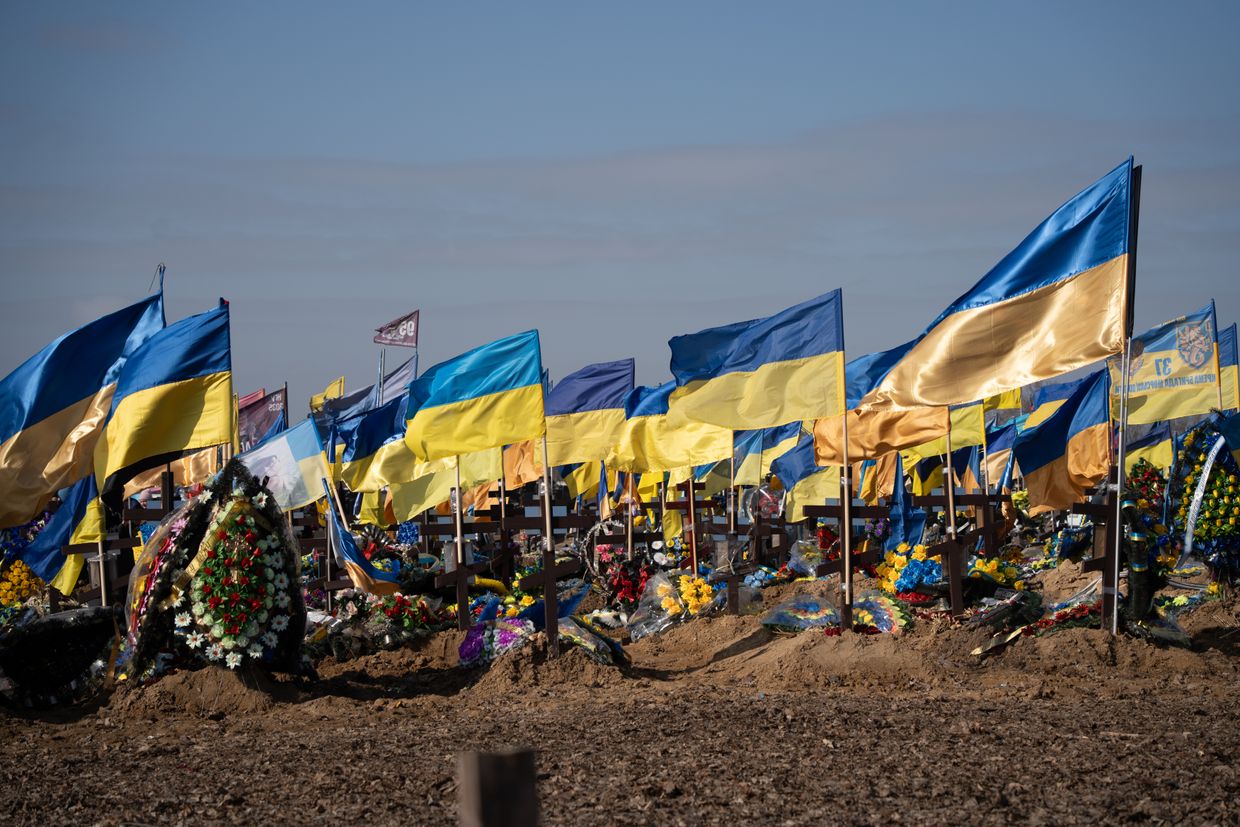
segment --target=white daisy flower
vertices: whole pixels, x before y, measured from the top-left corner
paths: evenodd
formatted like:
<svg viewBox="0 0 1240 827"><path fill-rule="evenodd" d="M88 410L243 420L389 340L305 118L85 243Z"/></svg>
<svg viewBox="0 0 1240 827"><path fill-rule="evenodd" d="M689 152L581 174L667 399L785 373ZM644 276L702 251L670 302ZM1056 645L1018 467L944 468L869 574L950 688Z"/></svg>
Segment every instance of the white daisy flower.
<svg viewBox="0 0 1240 827"><path fill-rule="evenodd" d="M225 661L228 668L233 669L240 665L242 658L241 654L236 652L231 652L226 656Z"/></svg>
<svg viewBox="0 0 1240 827"><path fill-rule="evenodd" d="M270 648L274 648L278 643L278 637L272 632L268 631L262 635L262 641L264 645Z"/></svg>
<svg viewBox="0 0 1240 827"><path fill-rule="evenodd" d="M266 507L268 500L267 492L260 491L254 498L254 503L260 508Z"/></svg>
<svg viewBox="0 0 1240 827"><path fill-rule="evenodd" d="M257 643L252 643L247 650L247 654L252 658L261 658L263 654L263 649L261 645Z"/></svg>
<svg viewBox="0 0 1240 827"><path fill-rule="evenodd" d="M287 629L289 621L288 615L278 615L271 619L271 628L278 632Z"/></svg>
<svg viewBox="0 0 1240 827"><path fill-rule="evenodd" d="M210 659L218 661L223 657L223 648L218 644L212 644L207 650L207 654Z"/></svg>
<svg viewBox="0 0 1240 827"><path fill-rule="evenodd" d="M274 585L277 589L282 590L287 588L289 584L289 577L281 571L274 579Z"/></svg>
<svg viewBox="0 0 1240 827"><path fill-rule="evenodd" d="M280 608L287 608L290 602L290 596L285 592L280 592L275 599L275 604Z"/></svg>
<svg viewBox="0 0 1240 827"><path fill-rule="evenodd" d="M177 627L188 627L192 622L192 617L190 613L186 612L176 614L174 621Z"/></svg>
<svg viewBox="0 0 1240 827"><path fill-rule="evenodd" d="M186 638L187 645L192 649L197 649L202 647L206 640L206 636L196 631L190 633Z"/></svg>

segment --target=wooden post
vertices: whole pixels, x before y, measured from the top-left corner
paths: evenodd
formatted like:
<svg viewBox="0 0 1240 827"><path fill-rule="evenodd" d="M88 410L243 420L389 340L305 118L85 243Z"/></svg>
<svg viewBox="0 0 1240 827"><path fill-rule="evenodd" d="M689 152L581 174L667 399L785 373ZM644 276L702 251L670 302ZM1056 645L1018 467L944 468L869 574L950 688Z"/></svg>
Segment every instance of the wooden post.
<svg viewBox="0 0 1240 827"><path fill-rule="evenodd" d="M536 782L537 776L535 753L529 749L499 753L466 752L458 756L458 817L461 827L536 827L541 824Z"/></svg>
<svg viewBox="0 0 1240 827"><path fill-rule="evenodd" d="M633 529L634 529L633 496L634 498L632 472L626 472L626 483L627 501L625 505L626 517L626 549L627 559L631 561L634 556Z"/></svg>
<svg viewBox="0 0 1240 827"><path fill-rule="evenodd" d="M690 545L691 577L697 578L699 569L699 561L697 539L697 519L695 495L695 483L691 476L686 484L688 509L687 513L688 523L686 527L689 531Z"/></svg>

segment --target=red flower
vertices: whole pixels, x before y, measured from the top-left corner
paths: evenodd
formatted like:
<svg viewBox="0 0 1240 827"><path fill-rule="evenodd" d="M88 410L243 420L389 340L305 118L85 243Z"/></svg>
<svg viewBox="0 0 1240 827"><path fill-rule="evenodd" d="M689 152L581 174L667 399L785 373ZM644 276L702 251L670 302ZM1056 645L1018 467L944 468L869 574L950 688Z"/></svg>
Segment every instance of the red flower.
<svg viewBox="0 0 1240 827"><path fill-rule="evenodd" d="M238 624L245 624L249 616L243 612L236 615L235 618Z"/></svg>
<svg viewBox="0 0 1240 827"><path fill-rule="evenodd" d="M247 575L241 575L238 580L240 586L246 586L249 584L250 580Z"/></svg>
<svg viewBox="0 0 1240 827"><path fill-rule="evenodd" d="M227 634L232 635L236 635L240 633L239 626L234 625L230 626L226 629Z"/></svg>
<svg viewBox="0 0 1240 827"><path fill-rule="evenodd" d="M232 576L225 576L222 581L222 585L227 586L231 586L234 582Z"/></svg>
<svg viewBox="0 0 1240 827"><path fill-rule="evenodd" d="M224 612L221 616L222 619L226 624L231 622L233 618L232 614L228 612Z"/></svg>
<svg viewBox="0 0 1240 827"><path fill-rule="evenodd" d="M212 586L208 583L204 583L201 587L201 591L203 595L210 595L212 591Z"/></svg>
<svg viewBox="0 0 1240 827"><path fill-rule="evenodd" d="M213 549L208 549L206 555L207 559L216 559L216 551Z"/></svg>
<svg viewBox="0 0 1240 827"><path fill-rule="evenodd" d="M209 598L208 603L209 607L213 610L219 607L222 602L221 598L217 596L213 596Z"/></svg>
<svg viewBox="0 0 1240 827"><path fill-rule="evenodd" d="M217 533L217 538L221 540L227 539L227 533L225 529L220 529Z"/></svg>
<svg viewBox="0 0 1240 827"><path fill-rule="evenodd" d="M237 605L240 600L240 594L235 592L229 595L229 604L233 606Z"/></svg>
<svg viewBox="0 0 1240 827"><path fill-rule="evenodd" d="M266 596L267 591L265 586L260 585L257 591L260 597Z"/></svg>
<svg viewBox="0 0 1240 827"><path fill-rule="evenodd" d="M203 569L203 575L210 576L214 574L214 569L206 565Z"/></svg>
<svg viewBox="0 0 1240 827"><path fill-rule="evenodd" d="M224 562L226 567L230 568L235 566L235 559L232 557L227 557Z"/></svg>
<svg viewBox="0 0 1240 827"><path fill-rule="evenodd" d="M253 544L257 538L255 534L251 531L247 531L244 536L247 543Z"/></svg>

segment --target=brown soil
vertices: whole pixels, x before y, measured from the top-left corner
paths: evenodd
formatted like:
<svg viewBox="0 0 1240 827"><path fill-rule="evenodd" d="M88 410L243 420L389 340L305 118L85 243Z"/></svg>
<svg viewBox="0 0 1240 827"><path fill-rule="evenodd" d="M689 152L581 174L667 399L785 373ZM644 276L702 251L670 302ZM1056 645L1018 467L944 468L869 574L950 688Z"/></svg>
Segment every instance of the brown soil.
<svg viewBox="0 0 1240 827"><path fill-rule="evenodd" d="M0 812L7 823L455 823L455 754L530 745L538 750L539 792L547 824L931 824L1027 822L1073 824L1138 820L1226 823L1240 822L1237 702L1239 603L1212 602L1184 620L1200 647L1193 651L1167 649L1085 628L1019 641L984 660L970 654L988 635L942 621L918 621L906 636L772 635L753 617L701 618L630 646L630 668L601 667L576 650L550 660L541 636L484 672L455 665L460 633L441 633L404 650L320 665L320 681L303 683L212 669L172 675L147 687L126 688L95 709L0 717Z"/></svg>

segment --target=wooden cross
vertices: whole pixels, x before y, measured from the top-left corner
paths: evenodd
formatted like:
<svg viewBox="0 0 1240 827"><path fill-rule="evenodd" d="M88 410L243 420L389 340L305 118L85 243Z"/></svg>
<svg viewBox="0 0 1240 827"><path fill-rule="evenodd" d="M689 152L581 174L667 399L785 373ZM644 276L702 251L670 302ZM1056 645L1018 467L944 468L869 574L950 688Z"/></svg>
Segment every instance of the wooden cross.
<svg viewBox="0 0 1240 827"><path fill-rule="evenodd" d="M686 512L686 524L689 547L692 576L697 577L699 568L697 510L695 492L705 490L705 483L689 480L681 483L676 487L685 492L685 499L663 504L666 509Z"/></svg>
<svg viewBox="0 0 1240 827"><path fill-rule="evenodd" d="M979 535L979 531L976 529L960 534L928 548L926 551L927 557L939 557L948 582L950 610L953 617L960 617L964 613L963 585L965 577L964 570L965 563Z"/></svg>
<svg viewBox="0 0 1240 827"><path fill-rule="evenodd" d="M543 565L541 570L520 580L517 586L525 592L537 587L542 587L544 598L544 613L549 654L554 657L559 654L558 637L558 594L556 582L559 578L576 574L582 569L580 561L573 559L557 564L553 548L545 547L542 554Z"/></svg>
<svg viewBox="0 0 1240 827"><path fill-rule="evenodd" d="M487 570L489 564L485 562L476 562L471 564L457 563L451 571L446 570L435 577L434 584L438 589L450 585L455 587L457 607L458 630L466 631L471 627L470 608L470 602L468 590L470 584L477 574Z"/></svg>
<svg viewBox="0 0 1240 827"><path fill-rule="evenodd" d="M838 523L841 546L852 550L853 521L857 519L881 518L889 516L890 510L887 506L857 506L852 504L851 474L842 477L840 500L836 505L804 506L805 517L834 519ZM853 551L837 560L824 562L815 568L815 575L821 577L833 573L840 573L842 597L840 609L841 629L852 629L852 571L873 563L881 556L881 549L868 550ZM849 499L846 519L844 497Z"/></svg>
<svg viewBox="0 0 1240 827"><path fill-rule="evenodd" d="M1117 524L1116 517L1117 512L1116 491L1108 485L1105 504L1085 503L1074 504L1071 509L1072 513L1087 515L1094 523L1094 548L1092 558L1084 562L1083 570L1088 572L1099 571L1102 575L1102 626L1105 630L1114 614L1117 597L1116 566L1117 533L1123 530L1122 525ZM1099 525L1106 527L1104 531L1098 532ZM1100 540L1105 548L1099 553Z"/></svg>
<svg viewBox="0 0 1240 827"><path fill-rule="evenodd" d="M952 506L974 506L976 510L976 522L978 533L984 540L983 556L987 558L997 556L1001 548L997 527L1003 521L996 506L1011 502L1011 494L956 494L951 500L945 495L920 495L912 497L912 504L917 507L936 508L946 509Z"/></svg>

